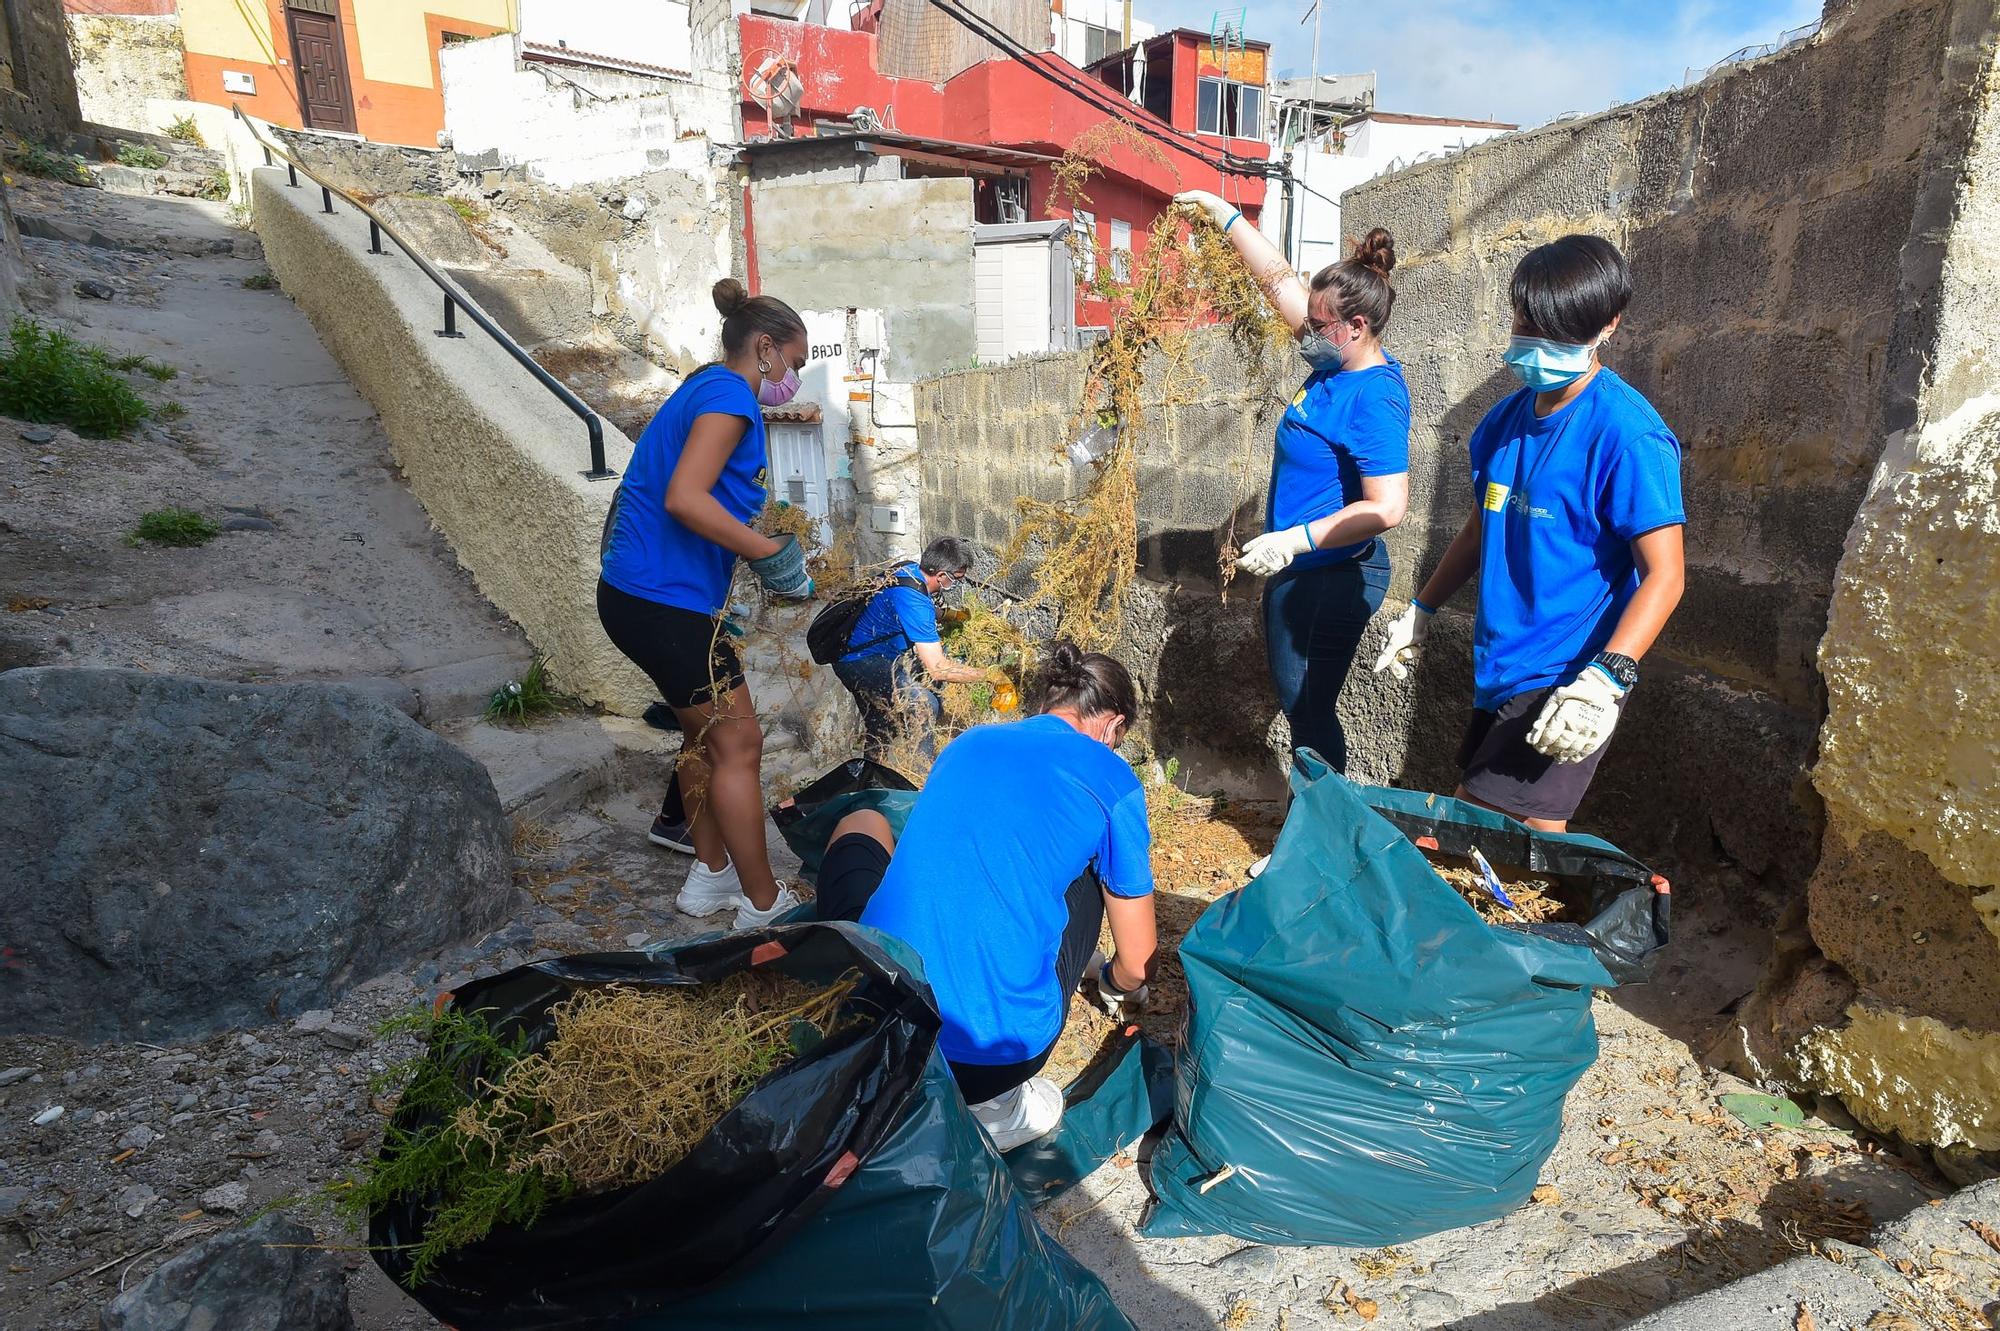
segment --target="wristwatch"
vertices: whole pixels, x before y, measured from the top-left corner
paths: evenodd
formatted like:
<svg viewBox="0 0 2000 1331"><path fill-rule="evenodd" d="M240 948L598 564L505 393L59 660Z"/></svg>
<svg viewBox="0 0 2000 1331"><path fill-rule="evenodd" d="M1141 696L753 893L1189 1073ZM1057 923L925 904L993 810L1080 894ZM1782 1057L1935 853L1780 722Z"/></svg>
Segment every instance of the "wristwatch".
<svg viewBox="0 0 2000 1331"><path fill-rule="evenodd" d="M1627 656L1607 651L1598 653L1593 659L1593 663L1603 669L1623 688L1628 691L1635 687L1640 677L1636 661Z"/></svg>

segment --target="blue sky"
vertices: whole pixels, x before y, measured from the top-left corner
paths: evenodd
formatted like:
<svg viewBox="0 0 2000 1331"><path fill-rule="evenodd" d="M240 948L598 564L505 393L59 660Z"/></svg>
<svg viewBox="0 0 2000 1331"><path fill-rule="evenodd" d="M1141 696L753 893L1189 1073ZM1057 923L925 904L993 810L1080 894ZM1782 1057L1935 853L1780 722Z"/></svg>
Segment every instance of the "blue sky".
<svg viewBox="0 0 2000 1331"><path fill-rule="evenodd" d="M1780 31L1815 21L1822 10L1821 0L1464 0L1453 3L1419 0L1361 5L1330 0L1322 19L1319 64L1321 73L1377 71L1380 110L1503 120L1533 125L1570 111L1594 111L1677 84L1689 66L1707 66L1744 45L1773 40ZM1248 36L1272 43L1273 69L1303 76L1312 69L1312 22L1300 23L1312 0L1134 0L1134 12L1160 26L1210 30L1219 8L1227 16L1244 9Z"/></svg>

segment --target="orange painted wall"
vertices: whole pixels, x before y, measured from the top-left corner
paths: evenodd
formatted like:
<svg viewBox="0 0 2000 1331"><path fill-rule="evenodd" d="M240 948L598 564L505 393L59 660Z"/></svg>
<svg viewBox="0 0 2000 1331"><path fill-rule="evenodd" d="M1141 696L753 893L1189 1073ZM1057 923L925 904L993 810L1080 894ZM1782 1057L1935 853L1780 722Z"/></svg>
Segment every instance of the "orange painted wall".
<svg viewBox="0 0 2000 1331"><path fill-rule="evenodd" d="M433 79L432 87L424 87L367 79L360 54L358 25L351 0L339 0L340 18L357 133L372 141L434 149L444 121L438 53L446 30L481 38L503 30L494 26L425 12L425 22ZM239 102L247 113L281 126L300 129L304 125L291 58L290 33L283 0L259 0L269 12L278 57L286 62L282 66L191 52L183 53L190 98L225 106ZM224 91L222 81L223 70L247 72L254 76L259 91L254 97Z"/></svg>

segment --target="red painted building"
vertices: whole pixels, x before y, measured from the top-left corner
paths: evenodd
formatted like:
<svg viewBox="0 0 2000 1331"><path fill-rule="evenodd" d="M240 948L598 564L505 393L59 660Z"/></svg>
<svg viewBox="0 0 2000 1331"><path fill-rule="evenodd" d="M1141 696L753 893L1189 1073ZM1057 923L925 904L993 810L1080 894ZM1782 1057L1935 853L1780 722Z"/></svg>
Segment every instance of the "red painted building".
<svg viewBox="0 0 2000 1331"><path fill-rule="evenodd" d="M1025 59L993 59L975 65L940 85L878 74L873 33L834 29L752 14L740 18L745 82L742 113L746 140L878 127L949 147L983 183L976 194L982 223L1067 218L1090 229L1102 261L1116 262L1116 250L1143 251L1150 226L1179 190L1208 189L1236 202L1253 225L1264 201L1263 163L1269 154L1262 127L1267 47L1256 42L1214 51L1206 35L1177 30L1140 44L1145 68L1132 71L1134 52L1121 53L1083 72L1047 51ZM1078 215L1055 196L1054 163L1080 136L1115 117L1141 127L1153 152L1118 143L1097 155L1101 171L1085 186L1090 202ZM789 72L798 77L797 110L779 123L752 91ZM1079 299L1078 323L1101 326L1109 316L1101 302ZM755 273L755 216L750 219L751 266ZM1234 101L1227 118L1220 112L1225 93ZM1001 150L981 162L981 147Z"/></svg>

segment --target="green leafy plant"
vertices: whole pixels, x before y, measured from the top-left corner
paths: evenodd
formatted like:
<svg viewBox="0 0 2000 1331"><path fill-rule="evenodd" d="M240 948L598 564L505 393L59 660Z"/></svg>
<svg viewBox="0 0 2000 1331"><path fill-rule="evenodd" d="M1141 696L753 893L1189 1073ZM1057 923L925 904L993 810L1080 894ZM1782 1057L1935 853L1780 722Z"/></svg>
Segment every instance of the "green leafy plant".
<svg viewBox="0 0 2000 1331"><path fill-rule="evenodd" d="M5 350L0 352L0 413L38 422L67 424L89 438L121 438L153 412L144 399L119 377L120 361L103 348L79 341L66 332L25 317L14 319Z"/></svg>
<svg viewBox="0 0 2000 1331"><path fill-rule="evenodd" d="M535 719L562 710L565 699L549 687L547 659L537 655L521 679L509 681L493 693L484 712L485 719L492 722L516 726L526 725Z"/></svg>
<svg viewBox="0 0 2000 1331"><path fill-rule="evenodd" d="M193 116L189 115L175 119L164 130L165 135L170 138L197 146L205 146L205 141Z"/></svg>
<svg viewBox="0 0 2000 1331"><path fill-rule="evenodd" d="M446 201L449 207L467 223L476 225L485 222L489 216L489 209L483 204L457 196L447 196Z"/></svg>
<svg viewBox="0 0 2000 1331"><path fill-rule="evenodd" d="M128 539L133 545L142 542L174 547L198 547L214 539L221 531L217 523L200 513L175 506L145 513Z"/></svg>
<svg viewBox="0 0 2000 1331"><path fill-rule="evenodd" d="M207 201L220 201L228 198L231 191L231 182L227 170L218 168L207 175L196 189L196 196Z"/></svg>
<svg viewBox="0 0 2000 1331"><path fill-rule="evenodd" d="M157 169L166 166L169 160L165 154L148 144L129 142L120 143L115 159L122 165L142 169Z"/></svg>
<svg viewBox="0 0 2000 1331"><path fill-rule="evenodd" d="M379 1092L401 1086L397 1112L386 1128L382 1149L347 1185L333 1192L335 1207L365 1228L370 1214L410 1197L437 1197L422 1238L411 1254L410 1284L422 1284L444 1253L483 1238L497 1223L531 1227L550 1203L568 1194L570 1188L530 1162L518 1164L500 1142L479 1140L458 1129L460 1113L475 1103L472 1086L495 1087L509 1068L529 1054L530 1037L524 1032L501 1037L479 1012L468 1013L448 1005L434 1013L426 1010L395 1018L377 1030L381 1037L414 1032L425 1039L425 1051L388 1069L372 1087ZM524 1122L540 1124L546 1117L530 1097L505 1106Z"/></svg>
<svg viewBox="0 0 2000 1331"><path fill-rule="evenodd" d="M175 401L167 401L159 404L152 409L154 415L163 420L178 420L186 415L186 408L182 403Z"/></svg>
<svg viewBox="0 0 2000 1331"><path fill-rule="evenodd" d="M21 146L14 156L14 166L23 173L70 184L89 185L94 182L81 157L59 152L44 145L29 143Z"/></svg>
<svg viewBox="0 0 2000 1331"><path fill-rule="evenodd" d="M268 272L259 272L245 277L241 280L241 284L245 289L264 291L277 289L279 284L274 275Z"/></svg>

